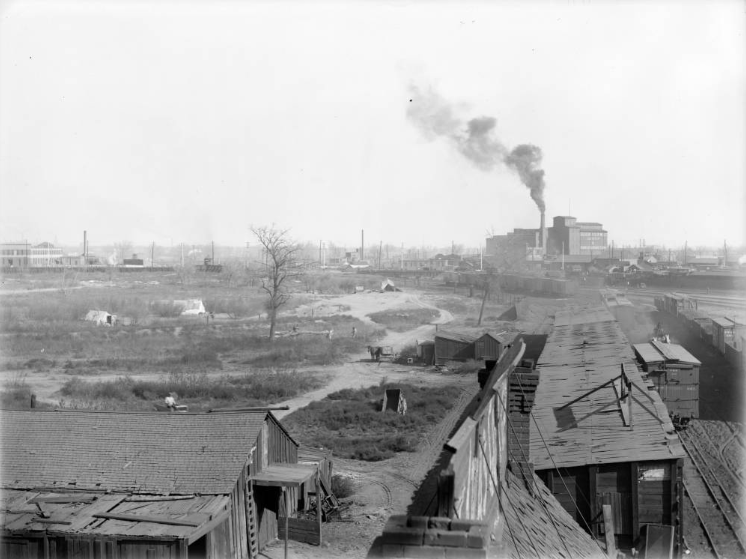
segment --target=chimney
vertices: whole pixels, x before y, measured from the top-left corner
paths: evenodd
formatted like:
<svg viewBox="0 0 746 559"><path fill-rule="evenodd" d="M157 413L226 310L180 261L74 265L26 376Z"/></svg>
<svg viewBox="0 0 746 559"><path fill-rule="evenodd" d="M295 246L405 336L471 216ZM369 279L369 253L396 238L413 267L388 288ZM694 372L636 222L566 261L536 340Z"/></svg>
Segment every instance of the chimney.
<svg viewBox="0 0 746 559"><path fill-rule="evenodd" d="M526 483L526 487L530 492L533 485L533 475L534 469L529 457L531 412L534 402L535 393L539 382L539 374L532 359L524 359L509 373L508 382L508 462L514 474Z"/></svg>
<svg viewBox="0 0 746 559"><path fill-rule="evenodd" d="M545 221L545 212L541 210L540 219L540 239L541 247L546 250L547 237L547 233Z"/></svg>

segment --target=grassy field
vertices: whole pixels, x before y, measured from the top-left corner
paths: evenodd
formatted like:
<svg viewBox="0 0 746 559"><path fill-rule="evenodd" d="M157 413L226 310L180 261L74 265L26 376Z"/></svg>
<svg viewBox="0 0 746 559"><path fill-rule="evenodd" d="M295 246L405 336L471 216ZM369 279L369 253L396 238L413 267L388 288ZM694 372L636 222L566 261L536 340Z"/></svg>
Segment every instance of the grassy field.
<svg viewBox="0 0 746 559"><path fill-rule="evenodd" d="M310 404L286 417L283 422L292 433L298 433L308 445L330 449L336 456L371 461L381 461L392 457L398 452L411 452L415 451L424 433L444 417L457 399L459 388L453 386L427 387L404 384L383 384L376 387L355 390L347 389L330 394L324 399ZM402 415L389 411L381 412L382 399L385 389L400 388L407 402L407 414Z"/></svg>
<svg viewBox="0 0 746 559"><path fill-rule="evenodd" d="M3 279L3 293L0 299L0 369L6 380L7 399L18 404L27 400L23 382L9 383L9 375L48 373L79 377L66 398L79 402L90 396L81 379L93 380L100 374L121 374L123 379L140 374L160 374L170 378L195 378L204 374L220 375L224 371L289 370L342 363L348 355L364 352L365 347L382 336L386 331L345 315L322 318L292 316L293 309L318 299L319 295L305 292L307 287L322 287L331 292L352 290L361 279L349 274L320 274L294 283L290 302L283 308L277 324L278 338L268 341L269 323L265 312L266 294L258 287L258 281L226 281L218 275L198 274L185 284L175 273L138 273L107 276L87 273L83 279L61 289L61 274L17 275ZM201 299L214 318L174 316L172 300ZM99 326L83 320L87 312L94 309L117 314L120 321L115 327ZM125 380L116 385L98 386L101 392L113 391L122 396L131 381ZM263 395L253 399L263 404L273 400ZM354 339L349 334L354 326L358 334ZM332 340L326 336L330 329L336 333ZM294 326L299 335L291 335ZM159 390L142 389L154 393Z"/></svg>
<svg viewBox="0 0 746 559"><path fill-rule="evenodd" d="M253 371L238 375L209 376L204 373L191 374L187 373L163 375L155 380L146 380L125 376L110 380L97 381L73 377L64 384L61 391L60 407L79 409L134 410L152 410L154 402L160 402L171 392L177 393L177 403L188 405L190 411L201 411L216 407L239 407L266 406L323 386L325 379L323 374L310 372L299 373L294 370L270 370Z"/></svg>

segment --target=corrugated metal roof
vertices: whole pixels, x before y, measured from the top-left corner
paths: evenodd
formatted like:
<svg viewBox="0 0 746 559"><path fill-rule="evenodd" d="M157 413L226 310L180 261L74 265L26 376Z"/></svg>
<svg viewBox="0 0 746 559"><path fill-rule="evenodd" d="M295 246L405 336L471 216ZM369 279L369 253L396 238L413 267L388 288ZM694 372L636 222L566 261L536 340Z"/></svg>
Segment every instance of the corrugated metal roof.
<svg viewBox="0 0 746 559"><path fill-rule="evenodd" d="M230 494L269 413L265 411L206 414L128 413L29 411L5 411L1 412L2 425L0 441L3 449L1 478L3 487L31 489L41 487L59 487L164 494Z"/></svg>
<svg viewBox="0 0 746 559"><path fill-rule="evenodd" d="M683 449L670 421L667 410L658 393L648 388L634 364L634 353L616 320L605 320L605 309L590 308L584 313L575 312L572 316L598 317L601 321L555 325L537 365L540 372L540 379L532 412L536 420L531 426L530 457L538 470L557 467L569 467L593 464L680 458L684 456ZM625 425L616 398L616 392L610 384L560 411L559 408L620 375L622 363L630 380L645 391L645 395L633 388L633 429Z"/></svg>

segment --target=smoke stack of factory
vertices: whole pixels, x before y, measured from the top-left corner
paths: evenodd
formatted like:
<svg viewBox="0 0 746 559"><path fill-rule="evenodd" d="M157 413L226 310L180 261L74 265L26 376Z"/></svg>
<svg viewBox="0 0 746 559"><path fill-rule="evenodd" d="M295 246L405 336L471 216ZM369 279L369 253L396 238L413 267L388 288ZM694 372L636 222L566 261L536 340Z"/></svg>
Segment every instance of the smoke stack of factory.
<svg viewBox="0 0 746 559"><path fill-rule="evenodd" d="M540 245L546 252L547 236L547 231L545 221L545 212L543 209L540 213L540 232L539 230L540 238Z"/></svg>

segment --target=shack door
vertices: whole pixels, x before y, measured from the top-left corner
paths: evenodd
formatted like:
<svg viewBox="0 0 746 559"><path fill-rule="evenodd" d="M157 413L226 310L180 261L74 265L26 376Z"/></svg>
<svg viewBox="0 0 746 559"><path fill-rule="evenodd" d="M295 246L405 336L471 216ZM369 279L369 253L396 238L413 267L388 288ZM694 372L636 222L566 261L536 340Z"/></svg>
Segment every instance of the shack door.
<svg viewBox="0 0 746 559"><path fill-rule="evenodd" d="M282 495L282 488L274 486L264 486L254 485L254 492L258 522L259 526L258 533L258 547L260 551L270 542L278 537L278 517L280 502Z"/></svg>
<svg viewBox="0 0 746 559"><path fill-rule="evenodd" d="M631 471L629 463L598 466L596 477L596 507L593 513L595 517L593 524L595 537L603 538L604 533L603 516L602 512L604 504L611 505L614 527L613 531L618 549L629 549L633 546L632 503L632 494Z"/></svg>

